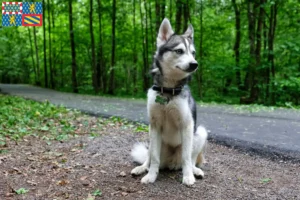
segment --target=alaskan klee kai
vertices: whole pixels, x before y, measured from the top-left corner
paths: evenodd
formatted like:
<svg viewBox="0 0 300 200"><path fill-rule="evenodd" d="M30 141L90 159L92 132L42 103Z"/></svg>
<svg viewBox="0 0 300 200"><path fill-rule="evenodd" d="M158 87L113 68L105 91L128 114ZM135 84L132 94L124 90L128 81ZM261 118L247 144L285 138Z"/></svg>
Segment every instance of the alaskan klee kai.
<svg viewBox="0 0 300 200"><path fill-rule="evenodd" d="M193 37L194 31L191 24L183 35L176 35L172 29L171 25L168 19L164 19L160 27L157 39L157 50L154 57L153 67L151 71L154 79L154 84L148 91L147 109L150 123L149 128L150 141L149 150L145 145L141 143L136 144L131 153L133 160L143 165L135 167L131 172L132 175L139 175L148 172L142 179L141 182L146 184L155 182L158 175L159 169L167 168L176 170L183 169L183 184L190 186L194 184L195 180L195 176L200 178L204 176L203 171L198 166L204 162L204 150L207 140L207 133L204 127L200 126L196 127L196 104L187 85L193 72L198 68L198 64L195 58L195 48L193 42Z"/></svg>

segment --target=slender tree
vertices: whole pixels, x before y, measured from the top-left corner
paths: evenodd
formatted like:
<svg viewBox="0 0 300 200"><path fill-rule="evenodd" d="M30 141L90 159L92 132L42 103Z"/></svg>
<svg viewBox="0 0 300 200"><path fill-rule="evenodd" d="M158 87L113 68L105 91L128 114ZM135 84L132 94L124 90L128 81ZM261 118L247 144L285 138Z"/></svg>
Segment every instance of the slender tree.
<svg viewBox="0 0 300 200"><path fill-rule="evenodd" d="M182 14L183 8L182 4L182 0L176 0L176 18L175 27L175 31L176 33L180 33L181 29Z"/></svg>
<svg viewBox="0 0 300 200"><path fill-rule="evenodd" d="M133 3L133 85L136 86L137 80L137 64L138 58L136 42L137 44L137 36L136 19L136 0L134 0ZM133 88L134 92L135 94L137 89L136 87L135 87Z"/></svg>
<svg viewBox="0 0 300 200"><path fill-rule="evenodd" d="M95 45L93 29L93 0L90 0L90 4L89 19L89 26L90 30L91 44L92 57L91 61L92 71L92 82L95 93L98 93L99 91L97 76L96 56L95 53Z"/></svg>
<svg viewBox="0 0 300 200"><path fill-rule="evenodd" d="M32 57L32 63L34 75L35 85L37 82L37 75L35 63L34 58L33 47L32 45L31 32L29 28L27 28L28 32L29 39L30 45L31 59Z"/></svg>
<svg viewBox="0 0 300 200"><path fill-rule="evenodd" d="M46 31L45 14L43 14L43 32L44 48L44 84L47 89L48 87L48 74L47 63L46 48ZM43 5L43 9L45 12L45 0L43 0L42 5Z"/></svg>
<svg viewBox="0 0 300 200"><path fill-rule="evenodd" d="M55 87L55 83L54 78L53 76L54 72L52 64L52 52L51 35L51 17L50 19L51 15L50 2L51 1L47 0L47 4L48 16L47 14L48 22L48 35L49 49L48 47L49 51L49 60L50 76L50 80L51 88L54 89Z"/></svg>
<svg viewBox="0 0 300 200"><path fill-rule="evenodd" d="M99 42L97 54L97 78L98 82L97 84L101 90L105 93L106 89L106 74L104 74L105 70L104 69L103 52L103 41L102 37L103 33L102 28L102 14L101 1L99 0L97 0L98 7L98 11L99 29Z"/></svg>
<svg viewBox="0 0 300 200"><path fill-rule="evenodd" d="M241 81L240 64L240 50L241 32L241 17L240 10L237 5L236 0L232 0L232 4L234 8L235 14L235 31L236 35L234 47L233 49L235 54L235 61L236 65L235 69L236 77L236 83L239 89L241 88Z"/></svg>
<svg viewBox="0 0 300 200"><path fill-rule="evenodd" d="M114 83L115 76L114 72L116 71L114 70L115 64L115 51L116 47L115 45L116 41L115 37L116 15L116 0L113 0L112 13L112 39L111 62L110 78L109 89L108 93L111 94L115 93L114 92L115 82Z"/></svg>
<svg viewBox="0 0 300 200"><path fill-rule="evenodd" d="M277 22L277 16L278 4L277 0L276 0L274 4L271 5L270 12L269 22L268 41L268 61L270 65L270 67L268 67L268 75L271 71L272 82L271 80L271 92L272 90L271 96L271 100L270 100L272 105L275 105L276 101L275 96L275 91L274 93L275 87L275 83L274 85L275 79L275 71L274 52L274 47L275 33ZM267 88L270 82L270 75L267 76L268 81L267 86Z"/></svg>
<svg viewBox="0 0 300 200"><path fill-rule="evenodd" d="M73 91L74 93L78 93L77 77L76 72L77 68L76 61L76 56L75 45L74 38L73 21L73 17L72 4L72 0L69 0L69 23L70 41L71 47L72 65L72 85Z"/></svg>
<svg viewBox="0 0 300 200"><path fill-rule="evenodd" d="M37 66L36 64L37 68L37 80L35 84L39 86L41 85L40 78L40 68L39 61L38 48L36 34L36 29L34 25L33 29L34 41L35 48L36 58Z"/></svg>

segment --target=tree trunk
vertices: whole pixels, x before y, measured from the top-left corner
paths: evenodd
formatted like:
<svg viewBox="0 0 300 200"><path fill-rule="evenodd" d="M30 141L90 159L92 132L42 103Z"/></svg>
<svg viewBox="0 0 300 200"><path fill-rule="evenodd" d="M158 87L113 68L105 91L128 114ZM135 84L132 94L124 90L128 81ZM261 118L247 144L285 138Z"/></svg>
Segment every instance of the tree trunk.
<svg viewBox="0 0 300 200"><path fill-rule="evenodd" d="M236 38L234 48L235 56L236 68L235 66L236 79L236 83L239 89L241 89L241 81L240 64L240 50L241 32L241 20L240 11L236 3L236 0L232 0L232 4L234 8L236 18L235 22L236 21L235 27L236 29Z"/></svg>
<svg viewBox="0 0 300 200"><path fill-rule="evenodd" d="M93 0L90 0L90 5L89 22L90 33L91 39L91 43L92 59L91 58L92 64L92 83L95 93L98 93L99 91L98 87L97 72L96 60L95 49L95 45L93 29Z"/></svg>
<svg viewBox="0 0 300 200"><path fill-rule="evenodd" d="M268 43L268 50L269 48L268 57L268 62L272 65L270 66L272 67L268 68L271 73L272 78L271 83L271 104L274 105L276 104L275 95L275 87L274 83L275 79L275 72L274 53L274 45L275 33L277 21L277 14L278 4L276 0L275 3L276 4L271 5L271 11L269 20L269 24Z"/></svg>
<svg viewBox="0 0 300 200"><path fill-rule="evenodd" d="M34 75L35 84L34 82L35 85L37 81L37 75L35 63L34 58L33 48L32 44L31 33L29 27L27 27L28 32L29 36L30 47L32 60L32 63Z"/></svg>
<svg viewBox="0 0 300 200"><path fill-rule="evenodd" d="M155 13L156 17L155 15L156 19L156 31L158 31L160 27L161 19L160 13L161 15L160 6L160 0L155 0Z"/></svg>
<svg viewBox="0 0 300 200"><path fill-rule="evenodd" d="M256 16L256 12L257 6L258 8L257 2L252 3L254 2L252 0L248 0L247 3L247 9L248 23L248 27L249 47L250 45L249 52L249 58L248 69L246 73L244 85L247 92L250 88L250 97L241 97L240 102L242 104L246 104L253 103L254 101L255 100L250 98L254 95L254 87L255 65L255 38L255 32Z"/></svg>
<svg viewBox="0 0 300 200"><path fill-rule="evenodd" d="M146 70L145 70L147 65L146 46L144 30L145 30L144 25L144 19L143 21L144 17L142 11L142 4L141 0L139 0L140 8L141 27L142 33L142 45L143 65L142 71L143 79L143 91L146 91L147 90L147 86L146 82L147 82L146 74Z"/></svg>
<svg viewBox="0 0 300 200"><path fill-rule="evenodd" d="M179 34L181 30L181 26L182 14L182 0L176 0L176 19L175 28L175 32Z"/></svg>
<svg viewBox="0 0 300 200"><path fill-rule="evenodd" d="M69 0L69 20L70 38L71 47L72 63L72 83L73 91L74 93L78 93L78 89L76 73L77 68L76 61L76 53L75 49L74 34L73 26L72 13L72 0Z"/></svg>
<svg viewBox="0 0 300 200"><path fill-rule="evenodd" d="M150 33L151 43L151 47L150 52L154 52L154 47L155 43L154 40L154 36L152 22L152 17L151 4L152 3L148 2L149 8L148 6L149 10L148 9L149 17L149 25Z"/></svg>
<svg viewBox="0 0 300 200"><path fill-rule="evenodd" d="M47 64L46 49L46 32L45 27L46 29L45 17L45 13L43 16L43 32L44 48L44 85L47 89L48 87L48 79ZM43 9L45 12L45 0L43 0L42 5L43 5Z"/></svg>
<svg viewBox="0 0 300 200"><path fill-rule="evenodd" d="M137 91L136 85L137 79L137 64L138 58L136 45L137 41L136 39L137 37L136 20L136 0L134 0L133 3L133 38L134 36L133 41L134 39L133 44L134 42L133 47L133 83L134 87L133 89L134 95Z"/></svg>
<svg viewBox="0 0 300 200"><path fill-rule="evenodd" d="M146 0L144 0L145 16L146 22L145 26L146 24L145 31L145 51L146 63L144 67L144 91L146 91L149 87L148 73L149 69L149 47L148 34L149 36L148 31L148 26L149 28L148 21L148 11L147 4Z"/></svg>
<svg viewBox="0 0 300 200"><path fill-rule="evenodd" d="M200 59L199 66L199 72L197 72L197 80L198 84L199 94L200 99L204 98L203 97L203 9L204 11L203 4L203 0L201 0L200 7L200 37L199 54L199 61Z"/></svg>
<svg viewBox="0 0 300 200"><path fill-rule="evenodd" d="M259 15L257 24L256 37L256 41L255 58L256 62L255 63L255 68L253 72L252 83L252 85L250 93L250 99L252 99L254 103L255 102L258 100L259 94L259 88L258 84L261 82L259 77L257 77L261 74L259 69L261 64L261 50L262 32L264 17L264 9L262 5L265 3L265 0L260 0L258 6L257 4L257 9L259 6Z"/></svg>
<svg viewBox="0 0 300 200"><path fill-rule="evenodd" d="M189 20L190 19L189 15L190 17L189 10L189 0L185 0L185 2L183 4L183 12L184 18L183 20L184 24L182 28L183 28L181 32L184 33L185 30L187 29Z"/></svg>
<svg viewBox="0 0 300 200"><path fill-rule="evenodd" d="M41 84L40 79L40 71L39 60L38 49L36 35L36 29L34 25L33 30L34 39L35 49L36 56L37 68L37 79L35 84L38 86L42 85Z"/></svg>
<svg viewBox="0 0 300 200"><path fill-rule="evenodd" d="M55 84L53 76L54 71L53 73L52 62L52 52L51 35L51 23L50 16L51 18L50 9L50 4L49 0L47 0L48 17L48 32L49 48L49 59L50 75L50 80L51 88L53 89L55 88Z"/></svg>
<svg viewBox="0 0 300 200"><path fill-rule="evenodd" d="M97 0L98 6L98 11L99 29L99 41L97 57L97 77L98 83L96 84L100 87L98 88L103 91L104 94L106 91L106 81L104 81L104 77L107 77L103 74L104 72L104 70L103 51L102 28L102 16L101 1L99 0Z"/></svg>
<svg viewBox="0 0 300 200"><path fill-rule="evenodd" d="M172 24L173 12L173 2L172 4L173 0L170 0L169 3L169 19Z"/></svg>
<svg viewBox="0 0 300 200"><path fill-rule="evenodd" d="M110 80L109 89L108 93L110 94L114 94L114 85L115 85L114 81L115 75L114 76L115 56L115 33L116 17L116 0L113 0L113 5L112 10L113 8L112 15L112 48L111 65L111 69Z"/></svg>
<svg viewBox="0 0 300 200"><path fill-rule="evenodd" d="M166 0L160 0L161 2L161 8L160 21L161 21L166 17L165 10L166 4Z"/></svg>

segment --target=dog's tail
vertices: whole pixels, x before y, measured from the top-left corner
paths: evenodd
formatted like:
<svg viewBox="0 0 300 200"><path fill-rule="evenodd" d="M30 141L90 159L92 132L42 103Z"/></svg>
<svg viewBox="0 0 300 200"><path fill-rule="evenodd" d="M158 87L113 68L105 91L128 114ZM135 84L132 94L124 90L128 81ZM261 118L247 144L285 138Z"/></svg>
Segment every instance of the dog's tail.
<svg viewBox="0 0 300 200"><path fill-rule="evenodd" d="M147 147L145 143L136 143L133 148L131 152L131 156L132 156L134 162L136 162L140 164L143 164L146 160L148 156L148 151Z"/></svg>

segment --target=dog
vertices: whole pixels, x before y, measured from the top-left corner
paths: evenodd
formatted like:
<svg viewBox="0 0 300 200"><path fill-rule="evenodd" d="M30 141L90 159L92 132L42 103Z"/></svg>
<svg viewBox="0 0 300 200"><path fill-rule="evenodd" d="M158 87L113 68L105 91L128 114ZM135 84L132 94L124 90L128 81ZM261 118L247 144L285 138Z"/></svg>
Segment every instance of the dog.
<svg viewBox="0 0 300 200"><path fill-rule="evenodd" d="M198 67L198 63L195 59L195 48L193 42L194 31L191 24L183 35L176 35L172 29L169 20L165 18L162 22L157 37L157 50L154 56L154 61L151 71L154 81L154 85L148 90L147 97L147 110L150 123L149 128L150 141L149 150L144 143L135 144L132 150L131 155L134 161L143 164L134 168L131 172L132 175L139 175L149 171L140 181L145 184L155 182L158 175L159 169L167 168L173 170L183 169L183 184L190 186L195 183L195 176L203 179L204 173L199 167L204 161L204 152L207 141L207 131L203 126L196 127L196 105L189 88L187 84L191 77L192 73L196 71Z"/></svg>

